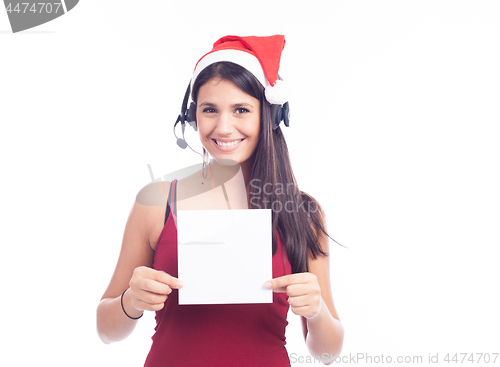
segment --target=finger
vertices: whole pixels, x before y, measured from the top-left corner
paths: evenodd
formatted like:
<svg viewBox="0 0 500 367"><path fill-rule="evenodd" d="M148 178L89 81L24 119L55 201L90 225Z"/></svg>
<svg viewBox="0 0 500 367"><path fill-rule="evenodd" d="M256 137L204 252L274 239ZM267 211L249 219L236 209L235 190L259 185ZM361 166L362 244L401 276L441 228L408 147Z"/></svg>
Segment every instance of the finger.
<svg viewBox="0 0 500 367"><path fill-rule="evenodd" d="M295 314L310 319L315 318L320 312L322 308L322 306L316 307L311 306L313 305L308 305L304 306L291 306L291 311Z"/></svg>
<svg viewBox="0 0 500 367"><path fill-rule="evenodd" d="M156 311L160 310L164 307L164 303L168 296L164 295L159 295L152 293L147 292L139 289L130 288L127 293L131 301L132 306L137 309L140 310Z"/></svg>
<svg viewBox="0 0 500 367"><path fill-rule="evenodd" d="M265 283L265 287L268 289L279 289L279 291L283 291L286 287L292 284L299 283L307 283L307 279L300 273L296 273L298 274L291 274L276 278L270 280Z"/></svg>
<svg viewBox="0 0 500 367"><path fill-rule="evenodd" d="M141 279L143 280L139 282L138 287L143 290L149 292L161 295L167 295L171 293L172 292L172 288L166 284L152 279Z"/></svg>
<svg viewBox="0 0 500 367"><path fill-rule="evenodd" d="M278 288L272 289L273 292L278 293L287 293L287 287L282 287Z"/></svg>
<svg viewBox="0 0 500 367"><path fill-rule="evenodd" d="M183 284L179 279L168 274L163 271L155 271L153 279L165 284L171 287L171 288L178 289L182 288Z"/></svg>
<svg viewBox="0 0 500 367"><path fill-rule="evenodd" d="M289 297L288 302L290 305L291 306L295 308L300 307L308 306L311 302L311 301L310 297L306 296L297 296L293 297Z"/></svg>
<svg viewBox="0 0 500 367"><path fill-rule="evenodd" d="M291 310L294 314L299 316L310 317L313 313L308 306L294 306L290 308L292 309Z"/></svg>
<svg viewBox="0 0 500 367"><path fill-rule="evenodd" d="M293 284L288 286L287 285L286 289L288 296L293 297L299 296L303 296L308 294L311 293L311 287L306 284Z"/></svg>
<svg viewBox="0 0 500 367"><path fill-rule="evenodd" d="M163 271L159 271L151 268L145 267L141 267L136 269L139 273L141 277L147 279L151 279L164 284L172 288L177 289L181 288L183 286L182 282L178 279L168 274Z"/></svg>
<svg viewBox="0 0 500 367"><path fill-rule="evenodd" d="M147 303L140 300L138 300L134 303L134 307L137 307L135 308L140 309L148 311L159 311L164 307L164 303L152 304Z"/></svg>
<svg viewBox="0 0 500 367"><path fill-rule="evenodd" d="M171 287L163 283L149 278L147 278L151 276L151 273L147 272L146 273L142 272L137 274L135 273L129 283L131 289L135 291L140 290L157 294L166 295L170 294L172 291Z"/></svg>
<svg viewBox="0 0 500 367"><path fill-rule="evenodd" d="M265 288L275 290L278 292L282 291L286 291L286 286L287 286L292 283L291 282L291 275L288 275L276 278L270 280L265 283Z"/></svg>
<svg viewBox="0 0 500 367"><path fill-rule="evenodd" d="M287 286L283 286L279 287L275 285L274 285L272 281L269 281L265 283L265 288L272 290L275 293L287 293Z"/></svg>
<svg viewBox="0 0 500 367"><path fill-rule="evenodd" d="M161 304L165 302L168 297L167 295L162 295L144 291L143 290L133 291L133 296L135 296L137 300L148 304L151 305Z"/></svg>
<svg viewBox="0 0 500 367"><path fill-rule="evenodd" d="M283 287L273 288L273 282L271 281L269 281L264 284L265 288L272 290L273 292L280 293L286 293L286 286Z"/></svg>

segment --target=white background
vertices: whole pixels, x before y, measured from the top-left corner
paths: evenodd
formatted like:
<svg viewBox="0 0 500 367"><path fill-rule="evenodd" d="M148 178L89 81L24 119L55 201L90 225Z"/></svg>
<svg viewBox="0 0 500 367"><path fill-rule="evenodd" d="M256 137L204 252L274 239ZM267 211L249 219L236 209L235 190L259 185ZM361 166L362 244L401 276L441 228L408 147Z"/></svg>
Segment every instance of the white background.
<svg viewBox="0 0 500 367"><path fill-rule="evenodd" d="M499 287L500 201L499 189L500 124L500 3L496 1L331 1L278 2L266 1L208 1L195 3L180 1L81 1L69 14L21 34L11 34L6 12L0 11L0 43L1 263L0 315L3 340L1 358L11 366L49 364L55 366L142 366L149 348L155 320L150 313L141 319L134 334L122 342L104 346L95 332L95 308L109 281L118 255L125 223L138 190L149 181L148 162L157 176L201 162L199 155L178 149L171 130L196 61L223 35L287 35L280 74L293 86L291 127L284 129L298 186L318 199L326 211L330 235L348 248L331 243L331 274L335 303L346 331L343 355L367 354L373 357L422 356L424 361L438 353L441 361L447 353L500 353ZM290 314L287 336L289 353L301 358L307 357L297 316Z"/></svg>

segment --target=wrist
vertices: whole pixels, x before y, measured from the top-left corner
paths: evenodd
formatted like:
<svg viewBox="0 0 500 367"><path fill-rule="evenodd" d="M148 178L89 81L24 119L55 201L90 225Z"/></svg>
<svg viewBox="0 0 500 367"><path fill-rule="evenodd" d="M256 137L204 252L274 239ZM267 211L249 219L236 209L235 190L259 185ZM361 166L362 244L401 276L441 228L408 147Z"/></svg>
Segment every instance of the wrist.
<svg viewBox="0 0 500 367"><path fill-rule="evenodd" d="M319 307L317 312L314 316L307 318L308 323L311 322L320 322L321 320L324 316L324 312L326 309L329 315L328 309L324 303L324 301L322 297L320 297Z"/></svg>
<svg viewBox="0 0 500 367"><path fill-rule="evenodd" d="M132 305L132 302L129 290L131 289L129 288L122 293L121 298L121 304L124 315L130 319L136 320L142 317L144 310L140 310L136 308Z"/></svg>

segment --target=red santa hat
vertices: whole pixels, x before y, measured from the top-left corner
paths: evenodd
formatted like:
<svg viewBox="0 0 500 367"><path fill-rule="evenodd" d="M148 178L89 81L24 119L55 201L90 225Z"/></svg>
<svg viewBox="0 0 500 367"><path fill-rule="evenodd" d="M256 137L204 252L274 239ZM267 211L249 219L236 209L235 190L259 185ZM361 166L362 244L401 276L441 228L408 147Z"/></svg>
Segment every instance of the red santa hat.
<svg viewBox="0 0 500 367"><path fill-rule="evenodd" d="M223 37L214 43L213 49L202 57L198 62L195 68L191 81L191 90L199 73L208 66L214 63L222 61L228 61L240 65L252 73L265 88L265 95L267 100L272 104L283 104L288 101L290 92L287 84L278 76L281 54L285 44L285 37L282 35L275 35L266 37L248 36L250 37L228 36Z"/></svg>

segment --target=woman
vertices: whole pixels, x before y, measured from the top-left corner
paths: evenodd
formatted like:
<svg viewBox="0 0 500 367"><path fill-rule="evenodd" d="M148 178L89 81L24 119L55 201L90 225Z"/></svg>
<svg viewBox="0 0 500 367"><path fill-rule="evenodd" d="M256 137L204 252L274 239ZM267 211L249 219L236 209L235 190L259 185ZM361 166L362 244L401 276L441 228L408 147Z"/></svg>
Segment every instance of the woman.
<svg viewBox="0 0 500 367"><path fill-rule="evenodd" d="M180 118L181 122L192 120L199 132L204 151L215 158L208 166L204 156L204 169L180 181L172 180L169 193L159 182L149 185L139 193L127 223L120 255L113 277L97 309L98 334L105 343L121 340L130 334L145 310L156 311L157 324L152 347L145 366L290 366L284 338L288 308L301 317L305 340L311 354L325 362L331 362L340 352L343 340L343 329L333 303L329 278L328 242L323 213L318 203L310 196L298 189L292 171L284 138L278 125L283 119L287 124L286 94L277 74L284 41L284 36L258 37L226 36L217 41L212 51L202 57L195 68L190 87L193 102L188 112L186 98ZM185 305L178 305L178 289L183 288L182 279L177 279L177 253L176 210L199 209L272 209L273 227L273 277L264 286L273 291L273 304Z"/></svg>

